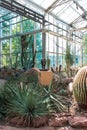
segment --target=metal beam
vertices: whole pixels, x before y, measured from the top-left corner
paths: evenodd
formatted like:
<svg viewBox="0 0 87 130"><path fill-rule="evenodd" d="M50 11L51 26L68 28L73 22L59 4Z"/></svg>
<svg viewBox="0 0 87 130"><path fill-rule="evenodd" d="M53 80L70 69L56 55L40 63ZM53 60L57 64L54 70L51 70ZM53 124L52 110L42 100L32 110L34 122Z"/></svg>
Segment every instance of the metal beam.
<svg viewBox="0 0 87 130"><path fill-rule="evenodd" d="M9 39L10 38L18 37L23 35L32 35L32 34L36 34L36 33L42 32L42 33L49 33L50 34L64 39L67 40L67 37L58 33L58 32L55 32L48 29L44 29L44 28L42 28L38 30L30 31L30 32L25 32L25 33L17 33L13 35L10 35L10 36L0 37L0 42L1 40ZM71 32L74 32L75 31L75 29L71 30ZM68 39L69 41L72 41L72 39ZM82 28L83 30L84 28ZM76 30L76 31L78 31ZM81 28L80 28L81 29ZM76 35L75 35L76 36ZM78 37L78 36L77 36Z"/></svg>
<svg viewBox="0 0 87 130"><path fill-rule="evenodd" d="M45 9L34 2L31 1L33 0L26 0L26 2L27 2L31 5L32 5L36 8L41 10L41 11L45 12Z"/></svg>
<svg viewBox="0 0 87 130"><path fill-rule="evenodd" d="M57 6L57 3L61 0L56 0L44 11L49 12L56 4Z"/></svg>
<svg viewBox="0 0 87 130"><path fill-rule="evenodd" d="M73 20L70 24L72 24L72 25L79 22L80 19L81 21L81 16L77 17L75 20L74 18L74 22Z"/></svg>
<svg viewBox="0 0 87 130"><path fill-rule="evenodd" d="M32 0L27 0L27 1L38 9L42 10L44 13L45 16L46 14L47 13L55 18L57 20L58 20L63 23L67 25L68 25L68 24L56 16L56 15L51 12L48 13L49 12L46 12L45 8L44 8L40 6L34 2L30 1Z"/></svg>
<svg viewBox="0 0 87 130"><path fill-rule="evenodd" d="M72 1L85 13L86 12L84 8L75 0Z"/></svg>
<svg viewBox="0 0 87 130"><path fill-rule="evenodd" d="M87 11L75 0L72 1L76 4L76 6L80 8L83 12L81 16L83 19L87 20L86 15L87 17Z"/></svg>
<svg viewBox="0 0 87 130"><path fill-rule="evenodd" d="M61 5L71 1L72 0L63 0L65 1L61 0L57 0L53 2L45 11L47 12L51 12L53 10L51 9L55 9L57 6L61 6Z"/></svg>
<svg viewBox="0 0 87 130"><path fill-rule="evenodd" d="M70 42L75 43L82 44L78 41L74 40L71 38L67 38L67 37L56 32L52 31L48 29L44 29L43 31L45 31L45 32L50 34L64 39L65 40L72 41Z"/></svg>
<svg viewBox="0 0 87 130"><path fill-rule="evenodd" d="M15 1L9 1L11 2L4 0L0 0L0 6L5 8L11 11L23 16L29 18L27 19L31 19L36 22L43 23L44 16L28 8L23 5L22 5Z"/></svg>
<svg viewBox="0 0 87 130"><path fill-rule="evenodd" d="M19 16L20 15L15 15L17 16L13 16L4 20L0 21L0 23L2 23L6 21L8 21L15 18ZM10 23L10 25L11 25L11 24ZM7 24L7 26L8 26L8 25Z"/></svg>
<svg viewBox="0 0 87 130"><path fill-rule="evenodd" d="M87 27L82 27L80 28L76 28L71 30L72 32L84 30L87 30Z"/></svg>
<svg viewBox="0 0 87 130"><path fill-rule="evenodd" d="M29 31L31 32L20 33L16 33L16 34L3 37L0 37L0 41L3 40L12 38L17 37L24 35L30 35L41 32L44 32L44 29L38 29L40 30Z"/></svg>
<svg viewBox="0 0 87 130"><path fill-rule="evenodd" d="M68 24L59 18L54 14L51 12L48 13L49 12L46 12L45 8L44 8L40 6L34 2L33 2L30 0L28 0L29 3L36 7L44 12L44 17L46 14L47 13L55 18L57 20L58 20L63 23L67 25L68 25Z"/></svg>

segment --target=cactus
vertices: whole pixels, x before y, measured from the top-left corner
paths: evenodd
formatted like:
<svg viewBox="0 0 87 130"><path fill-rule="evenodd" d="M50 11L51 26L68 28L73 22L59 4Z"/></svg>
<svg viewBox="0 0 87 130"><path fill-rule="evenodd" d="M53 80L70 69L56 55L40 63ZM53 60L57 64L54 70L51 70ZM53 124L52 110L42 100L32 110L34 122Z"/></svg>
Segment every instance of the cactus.
<svg viewBox="0 0 87 130"><path fill-rule="evenodd" d="M74 97L79 106L79 107L83 108L87 108L87 86L86 82L87 70L87 66L86 66L84 67L83 67L79 70L74 79L73 86L73 91Z"/></svg>
<svg viewBox="0 0 87 130"><path fill-rule="evenodd" d="M47 56L47 68L49 71L50 65L50 60Z"/></svg>

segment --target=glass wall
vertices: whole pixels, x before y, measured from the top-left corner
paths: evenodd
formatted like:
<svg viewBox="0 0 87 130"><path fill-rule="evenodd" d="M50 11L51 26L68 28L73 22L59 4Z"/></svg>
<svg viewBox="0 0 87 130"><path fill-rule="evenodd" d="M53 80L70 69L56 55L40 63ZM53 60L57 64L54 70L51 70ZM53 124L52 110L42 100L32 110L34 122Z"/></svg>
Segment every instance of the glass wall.
<svg viewBox="0 0 87 130"><path fill-rule="evenodd" d="M27 46L25 47L26 51L27 61L26 61L27 63L29 59L31 62L33 58L32 56L34 51L36 56L35 64L36 62L36 67L41 68L41 59L43 58L42 55L43 48L42 47L43 43L42 39L43 35L43 31L38 31L37 33L34 31L42 29L42 24L35 22L32 20L24 17L14 13L8 13L8 15L5 15L0 18L0 36L1 40L0 49L1 50L0 53L2 62L1 63L1 67L5 66L16 67L22 67L21 64L21 56L22 52L21 43L21 37L24 36L25 36L25 41ZM46 60L48 56L49 57L51 62L51 66L53 67L57 67L61 64L64 68L66 66L65 57L66 52L66 48L67 44L70 44L71 50L71 52L74 56L74 65L72 66L81 66L82 64L82 38L80 35L82 34L79 32L73 32L71 35L70 29L72 32L72 28L68 25L50 15L46 15L47 24L45 24L44 29L46 29L46 40L45 38L46 43L44 43L44 47L46 44L46 51L45 49L46 55Z"/></svg>
<svg viewBox="0 0 87 130"><path fill-rule="evenodd" d="M68 43L70 45L70 49L71 53L72 54L74 58L74 62L73 66L75 67L78 66L82 66L82 39L81 34L80 32L72 31L72 28L71 28L66 24L60 21L56 20L56 19L49 16L48 17L48 21L51 21L47 27L46 25L46 29L50 30L46 33L46 58L48 55L51 61L51 66L55 66L54 67L61 65L60 64L65 68L66 64L65 59L66 51L66 47ZM46 18L47 20L47 15Z"/></svg>
<svg viewBox="0 0 87 130"><path fill-rule="evenodd" d="M22 67L21 64L21 56L22 52L21 43L21 37L24 36L26 37L26 43L27 47L25 47L26 53L27 51L27 56L28 60L32 60L33 51L35 50L36 56L36 65L37 67L41 67L40 64L40 62L42 58L42 33L34 33L34 30L37 30L41 28L41 26L40 24L26 18L17 14L12 13L8 13L8 15L6 15L0 18L0 36L1 40L0 45L0 54L2 62L0 67L6 66L11 67ZM33 33L30 32L33 31Z"/></svg>

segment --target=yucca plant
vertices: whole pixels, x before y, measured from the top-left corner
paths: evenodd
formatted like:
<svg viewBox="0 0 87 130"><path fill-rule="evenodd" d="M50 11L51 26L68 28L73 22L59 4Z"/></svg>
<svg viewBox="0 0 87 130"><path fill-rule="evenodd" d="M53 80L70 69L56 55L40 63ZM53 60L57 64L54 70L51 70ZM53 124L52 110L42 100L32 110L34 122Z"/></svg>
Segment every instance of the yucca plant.
<svg viewBox="0 0 87 130"><path fill-rule="evenodd" d="M16 81L12 81L12 80L8 82L7 82L3 88L3 96L5 100L6 116L8 117L8 121L11 123L15 124L20 125L20 124L26 126L33 126L33 125L36 121L42 117L47 116L52 112L58 111L56 112L61 112L66 110L65 103L65 98L62 96L56 94L53 90L53 86L51 85L46 87L40 86L37 84L23 84L23 85L21 88L19 82L15 80ZM35 119L37 120L34 120Z"/></svg>
<svg viewBox="0 0 87 130"><path fill-rule="evenodd" d="M8 98L7 105L7 113L8 117L10 114L10 118L17 117L19 117L22 122L23 125L27 126L31 126L33 125L32 122L34 118L37 118L48 114L48 110L46 106L46 102L45 104L43 94L38 91L36 91L38 90L34 88L36 87L30 86L23 86L23 88L17 87L14 89L13 90L10 86L9 89L11 92L10 98ZM18 121L17 122L18 124Z"/></svg>
<svg viewBox="0 0 87 130"><path fill-rule="evenodd" d="M4 87L3 85L1 86L0 87L0 117L1 121L5 116L6 118L7 112L7 103L10 99L11 101L12 95L10 88L14 89L16 89L14 88L18 86L17 82L14 81L14 82L11 80L10 80L4 84Z"/></svg>

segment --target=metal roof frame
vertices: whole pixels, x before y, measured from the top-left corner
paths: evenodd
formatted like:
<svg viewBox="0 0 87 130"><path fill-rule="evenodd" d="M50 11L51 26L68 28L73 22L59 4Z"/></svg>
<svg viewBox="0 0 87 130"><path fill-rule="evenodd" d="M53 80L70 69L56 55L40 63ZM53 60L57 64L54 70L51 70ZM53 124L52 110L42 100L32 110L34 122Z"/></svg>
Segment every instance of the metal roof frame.
<svg viewBox="0 0 87 130"><path fill-rule="evenodd" d="M44 16L26 7L22 5L17 2L13 1L9 2L5 0L0 0L0 6L9 10L18 14L26 17L35 21L36 22L43 23L44 17Z"/></svg>

